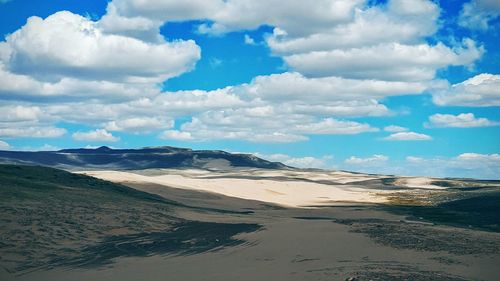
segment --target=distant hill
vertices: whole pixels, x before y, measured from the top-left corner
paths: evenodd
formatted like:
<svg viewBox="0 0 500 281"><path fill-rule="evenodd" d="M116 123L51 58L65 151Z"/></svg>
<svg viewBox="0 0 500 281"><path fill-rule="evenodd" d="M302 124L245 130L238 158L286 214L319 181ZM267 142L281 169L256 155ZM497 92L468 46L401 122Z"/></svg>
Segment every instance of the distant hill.
<svg viewBox="0 0 500 281"><path fill-rule="evenodd" d="M57 151L40 151L36 152L20 151L0 151L0 163L40 165L68 169L115 169L119 170L138 169L165 168L192 168L225 169L236 167L243 167L273 169L284 169L290 167L278 162L271 162L254 156L249 154L236 154L215 150L194 150L183 148L167 147L150 147L139 149L114 149L104 146L94 149L78 148L80 149L65 149Z"/></svg>

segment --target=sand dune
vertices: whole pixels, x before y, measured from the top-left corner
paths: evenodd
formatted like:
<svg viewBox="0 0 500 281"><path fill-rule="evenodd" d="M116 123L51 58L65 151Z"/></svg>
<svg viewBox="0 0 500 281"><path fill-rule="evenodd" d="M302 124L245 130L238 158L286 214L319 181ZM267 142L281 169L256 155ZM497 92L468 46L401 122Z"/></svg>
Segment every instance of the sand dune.
<svg viewBox="0 0 500 281"><path fill-rule="evenodd" d="M346 175L347 173L337 172L332 174L308 172L270 171L258 171L258 176L262 179L248 178L243 177L255 176L256 170L244 173L224 173L224 176L216 177L212 173L201 170L162 170L159 175L141 175L133 172L111 171L87 171L82 173L106 180L122 183L132 182L141 183L152 183L177 188L195 190L216 193L238 198L255 200L292 207L298 207L328 205L350 202L361 203L384 203L387 199L380 194L388 191L370 189L357 185L344 184L344 183L371 179L374 177ZM304 177L310 180L328 180L339 185L305 181Z"/></svg>
<svg viewBox="0 0 500 281"><path fill-rule="evenodd" d="M396 184L400 186L408 187L413 188L434 189L446 189L446 187L439 186L432 184L436 179L429 178L423 177L404 177L396 180L395 183Z"/></svg>

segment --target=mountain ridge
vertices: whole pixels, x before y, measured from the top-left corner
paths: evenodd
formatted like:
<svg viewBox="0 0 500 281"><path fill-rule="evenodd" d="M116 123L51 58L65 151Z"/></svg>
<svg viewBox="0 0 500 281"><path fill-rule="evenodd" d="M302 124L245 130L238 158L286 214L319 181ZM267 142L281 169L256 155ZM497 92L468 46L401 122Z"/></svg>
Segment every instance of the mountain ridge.
<svg viewBox="0 0 500 281"><path fill-rule="evenodd" d="M273 162L262 159L250 154L232 153L220 150L195 150L187 148L181 148L169 146L151 147L147 147L136 149L117 149L104 146L96 148L85 148L63 149L55 151L4 151L0 150L0 163L13 164L22 164L37 165L67 169L77 169L82 168L89 169L99 169L99 168L124 170L137 169L168 168L203 168L210 169L247 167L252 168L279 169L288 169L293 168L278 162Z"/></svg>

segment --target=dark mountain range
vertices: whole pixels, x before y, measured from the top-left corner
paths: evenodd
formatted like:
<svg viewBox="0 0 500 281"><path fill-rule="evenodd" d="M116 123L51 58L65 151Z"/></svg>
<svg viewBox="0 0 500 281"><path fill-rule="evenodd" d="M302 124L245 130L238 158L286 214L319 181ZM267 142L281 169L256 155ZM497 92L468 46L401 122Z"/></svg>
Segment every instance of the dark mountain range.
<svg viewBox="0 0 500 281"><path fill-rule="evenodd" d="M0 151L0 163L21 164L39 165L69 169L117 169L121 170L136 169L167 168L194 168L225 169L233 167L244 167L274 169L278 169L289 168L281 163L267 161L249 154L234 154L222 151L212 150L193 150L184 148L166 147L150 147L139 149L114 149L104 146L95 149L88 149L84 148L74 149L65 149L57 151L41 151L37 152L19 151Z"/></svg>

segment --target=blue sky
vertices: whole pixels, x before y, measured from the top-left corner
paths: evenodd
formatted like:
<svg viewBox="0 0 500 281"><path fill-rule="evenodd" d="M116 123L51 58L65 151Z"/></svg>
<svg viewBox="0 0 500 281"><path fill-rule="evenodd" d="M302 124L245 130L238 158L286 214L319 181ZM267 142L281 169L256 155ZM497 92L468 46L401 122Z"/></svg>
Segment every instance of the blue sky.
<svg viewBox="0 0 500 281"><path fill-rule="evenodd" d="M280 1L252 1L248 0L172 1L146 0L81 1L55 0L37 1L12 0L0 2L0 111L0 149L23 150L50 150L63 148L107 145L113 147L137 147L166 145L253 153L264 158L298 166L395 174L490 178L500 178L500 75L498 66L500 62L500 4L490 0L456 1L401 0L379 1L318 0L308 4L303 1L291 1L283 8Z"/></svg>

